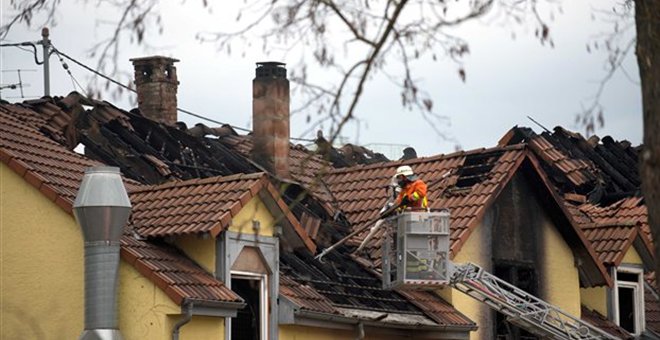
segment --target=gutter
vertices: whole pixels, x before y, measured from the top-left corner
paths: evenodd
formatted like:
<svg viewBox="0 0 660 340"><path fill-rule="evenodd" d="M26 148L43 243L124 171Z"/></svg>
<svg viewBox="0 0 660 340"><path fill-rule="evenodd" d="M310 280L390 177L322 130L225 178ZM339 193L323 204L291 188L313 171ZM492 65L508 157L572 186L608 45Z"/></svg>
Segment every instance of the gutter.
<svg viewBox="0 0 660 340"><path fill-rule="evenodd" d="M371 326L379 328L402 329L420 330L429 331L461 331L469 332L477 329L477 325L431 325L409 324L398 324L381 322L365 319L357 319L340 315L316 312L304 310L300 310L295 313L296 316L315 320L335 322L339 323L356 325L356 327L363 328L366 326Z"/></svg>
<svg viewBox="0 0 660 340"><path fill-rule="evenodd" d="M182 327L191 321L193 313L193 304L192 302L188 302L186 301L183 306L184 316L178 321L175 324L172 331L172 340L179 340L180 328Z"/></svg>
<svg viewBox="0 0 660 340"><path fill-rule="evenodd" d="M208 301L192 299L184 299L182 306L182 311L183 317L174 324L172 331L172 340L178 340L179 338L181 328L191 321L193 315L211 316L218 317L236 317L236 310L244 308L247 304L244 302Z"/></svg>

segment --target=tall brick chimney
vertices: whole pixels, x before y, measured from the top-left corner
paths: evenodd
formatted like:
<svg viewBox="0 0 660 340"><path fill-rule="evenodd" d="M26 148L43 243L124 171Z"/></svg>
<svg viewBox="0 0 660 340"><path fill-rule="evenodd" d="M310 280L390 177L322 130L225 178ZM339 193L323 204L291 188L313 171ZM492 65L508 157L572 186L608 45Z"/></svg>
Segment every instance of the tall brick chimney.
<svg viewBox="0 0 660 340"><path fill-rule="evenodd" d="M174 63L180 60L167 57L159 56L149 56L151 57L136 58L130 59L134 67L134 81L138 96L138 108L144 116L153 120L169 125L174 125L177 120L177 89L179 84Z"/></svg>
<svg viewBox="0 0 660 340"><path fill-rule="evenodd" d="M256 69L256 76L253 82L253 148L251 152L252 159L280 178L289 178L289 140L290 134L289 117L290 113L289 104L289 82L287 78L287 72L284 63L276 62L258 62Z"/></svg>

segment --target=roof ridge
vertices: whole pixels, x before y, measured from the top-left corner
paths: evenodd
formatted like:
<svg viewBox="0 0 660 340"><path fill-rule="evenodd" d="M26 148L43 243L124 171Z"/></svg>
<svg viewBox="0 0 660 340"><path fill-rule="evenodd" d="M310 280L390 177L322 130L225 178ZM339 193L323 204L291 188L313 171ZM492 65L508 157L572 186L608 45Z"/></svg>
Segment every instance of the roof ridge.
<svg viewBox="0 0 660 340"><path fill-rule="evenodd" d="M189 186L206 185L210 184L223 183L235 181L259 179L267 175L263 172L256 172L258 173L247 174L241 173L225 176L215 176L203 178L195 178L184 180L173 180L161 184L141 186L135 189L130 191L130 193L141 193L151 191L168 189Z"/></svg>
<svg viewBox="0 0 660 340"><path fill-rule="evenodd" d="M387 166L393 166L399 164L418 164L461 157L481 153L487 153L501 151L509 151L522 150L527 147L527 143L521 143L519 144L504 146L496 146L488 148L480 148L468 150L467 151L463 150L447 154L441 154L425 157L420 157L407 160L395 160L387 162L382 162L365 165L363 164L357 165L350 167L340 168L331 170L329 174L337 174L346 173L354 171L368 170L376 168L381 168Z"/></svg>

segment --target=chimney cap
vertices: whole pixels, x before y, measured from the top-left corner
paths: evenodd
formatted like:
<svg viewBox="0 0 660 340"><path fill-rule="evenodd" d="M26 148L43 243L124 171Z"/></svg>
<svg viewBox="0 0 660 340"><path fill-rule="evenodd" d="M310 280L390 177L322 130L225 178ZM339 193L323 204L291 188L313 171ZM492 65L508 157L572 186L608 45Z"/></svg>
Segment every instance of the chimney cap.
<svg viewBox="0 0 660 340"><path fill-rule="evenodd" d="M262 62L256 62L257 67L268 66L276 66L274 67L282 66L282 67L286 66L286 63L274 61L264 61Z"/></svg>
<svg viewBox="0 0 660 340"><path fill-rule="evenodd" d="M154 55L155 56L151 56L134 58L129 59L133 64L142 63L146 63L151 62L157 60L161 60L172 63L179 62L180 60L173 58L164 56Z"/></svg>
<svg viewBox="0 0 660 340"><path fill-rule="evenodd" d="M257 66L255 71L256 75L256 78L282 78L287 79L287 71L285 67L286 63L271 61L265 62L257 62L256 64Z"/></svg>

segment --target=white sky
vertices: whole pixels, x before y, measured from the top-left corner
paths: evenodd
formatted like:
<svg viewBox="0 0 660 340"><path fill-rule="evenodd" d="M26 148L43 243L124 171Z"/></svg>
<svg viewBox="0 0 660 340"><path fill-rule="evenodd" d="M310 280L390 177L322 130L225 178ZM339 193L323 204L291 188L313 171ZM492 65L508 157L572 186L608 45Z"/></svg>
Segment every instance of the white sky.
<svg viewBox="0 0 660 340"><path fill-rule="evenodd" d="M573 0L562 2L563 14L557 14L550 25L555 48L544 47L534 38L530 28L515 29L517 39L512 39L512 28L478 23L462 26L458 32L469 41L471 54L465 59L467 83L460 82L455 65L448 62L421 62L415 65L414 70L432 96L437 114L449 117L449 122L439 128L455 140L449 141L439 136L417 112L401 108L399 89L394 87L381 76L375 76L369 84L356 112L361 124L353 123L343 135L351 142L364 145L374 143L406 144L415 147L421 156L452 152L457 145L464 149L494 146L502 135L514 125L529 126L541 130L525 117L531 116L550 129L558 125L581 132L581 127L575 124L575 116L597 90L598 82L605 74L603 66L607 55L600 52L587 53L585 45L597 34L612 31L611 24L592 18L593 9L609 9L617 2L613 0ZM157 54L171 56L181 60L177 65L180 84L178 97L179 107L240 127L251 127L251 88L255 62L269 60L296 62L274 54L267 57L257 48L247 49L243 58L238 51L229 56L218 52L213 44L201 44L193 37L200 31L228 30L236 13L224 7L213 9L219 13L208 14L197 1L167 1L161 6L165 28L162 36L149 40L150 49L126 44L119 59L121 68L127 72L133 72L128 58ZM631 54L623 65L635 82L630 81L619 71L607 85L601 99L605 112L605 127L596 131L599 136L611 135L617 140L627 139L636 144L641 142L642 132L641 100L635 56ZM88 48L107 34L109 26L99 22L94 18L113 18L117 13L80 1L62 3L57 26L51 28L51 40L58 49L91 66L96 62L85 53ZM1 85L17 83L16 69L29 70L22 73L25 96L33 98L43 95L42 70L34 62L31 54L12 47L0 49ZM65 95L74 90L71 80L62 68L56 56L51 56L51 95ZM21 26L12 31L4 42L36 41L40 39L40 28L27 29ZM314 138L315 130L302 136L310 128L303 115L293 115L292 120L292 137ZM74 77L85 87L89 79L87 72L69 62ZM13 102L21 100L19 90L2 90L2 98ZM107 95L103 98L127 110L132 108L127 98L116 100ZM191 126L201 120L180 113L179 118ZM2 0L2 21L7 20L9 0ZM313 69L314 74L324 77L324 70ZM398 67L393 67L388 73L396 73Z"/></svg>

